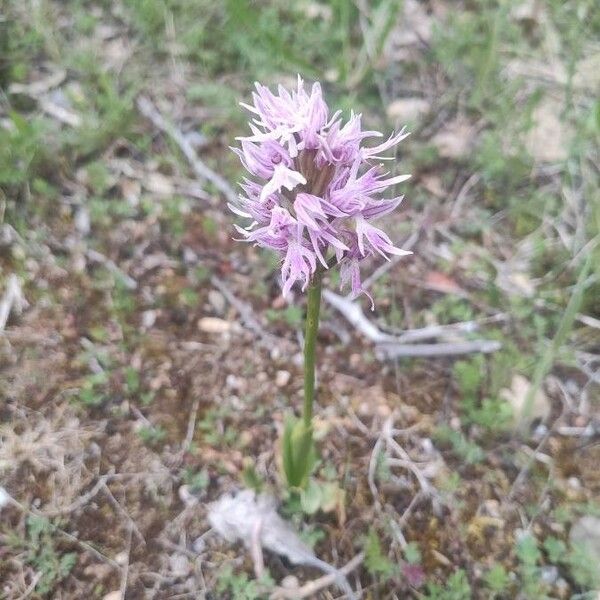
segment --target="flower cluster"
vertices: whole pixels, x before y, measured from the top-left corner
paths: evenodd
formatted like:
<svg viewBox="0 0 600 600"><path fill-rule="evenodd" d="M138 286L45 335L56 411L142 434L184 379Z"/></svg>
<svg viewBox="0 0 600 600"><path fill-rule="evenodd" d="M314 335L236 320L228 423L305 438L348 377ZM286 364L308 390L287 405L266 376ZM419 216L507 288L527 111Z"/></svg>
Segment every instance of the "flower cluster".
<svg viewBox="0 0 600 600"><path fill-rule="evenodd" d="M255 116L250 124L252 136L238 138L242 147L234 149L253 179L245 179L242 187L245 193L231 210L240 216L253 219L247 228L236 227L245 240L274 250L282 256L283 294L288 294L295 281L302 281L304 290L318 269L339 264L342 284L350 283L353 295L362 292L359 264L367 255L379 254L388 260L390 254L403 255L409 253L394 246L387 234L369 222L386 214L398 207L402 197L381 200L380 195L389 187L409 179L409 175L387 177L380 163L374 164L379 154L394 146L408 135L402 130L379 145L368 147L362 145L365 138L382 136L378 131L361 131L361 115L353 114L344 125L339 117L341 112L330 115L317 82L308 94L299 76L297 89L290 93L280 85L276 94L257 82L252 105L241 104Z"/></svg>

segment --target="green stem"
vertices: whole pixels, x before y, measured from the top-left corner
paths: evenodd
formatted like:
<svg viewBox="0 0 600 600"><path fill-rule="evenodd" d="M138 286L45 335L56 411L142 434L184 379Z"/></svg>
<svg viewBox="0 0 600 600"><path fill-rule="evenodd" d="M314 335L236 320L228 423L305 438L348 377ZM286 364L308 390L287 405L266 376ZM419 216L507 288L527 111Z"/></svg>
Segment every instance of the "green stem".
<svg viewBox="0 0 600 600"><path fill-rule="evenodd" d="M318 329L321 300L322 278L321 274L318 270L308 288L308 295L305 331L304 358L304 389L303 420L307 429L311 428L312 420L315 383L315 359L316 341Z"/></svg>

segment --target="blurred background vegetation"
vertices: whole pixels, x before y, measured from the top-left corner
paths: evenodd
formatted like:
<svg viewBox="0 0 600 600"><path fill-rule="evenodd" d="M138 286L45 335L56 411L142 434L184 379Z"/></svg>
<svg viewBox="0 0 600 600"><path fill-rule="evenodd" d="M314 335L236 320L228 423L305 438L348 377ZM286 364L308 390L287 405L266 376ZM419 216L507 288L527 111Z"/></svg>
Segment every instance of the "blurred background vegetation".
<svg viewBox="0 0 600 600"><path fill-rule="evenodd" d="M232 245L232 222L218 189L196 177L173 139L155 130L135 105L139 96L149 97L163 117L178 128L206 164L234 185L242 171L228 148L247 129L247 117L237 104L249 96L253 83L294 85L296 75L322 82L330 107L363 113L366 126L384 131L407 125L411 133L398 154L399 172L413 173L401 214L390 221L395 240L418 233L415 255L374 282L378 326L388 331L477 320L488 338L502 342L496 354L434 363L440 386L433 405L418 408L434 418L430 435L453 469L444 484L466 539L488 535L485 523L465 520L460 480L487 480L492 488L504 477L530 487L520 501L521 523L510 525L490 557L450 556L430 567L428 541L417 537L399 553L407 564L419 564L426 582L406 584L388 550L393 539L384 516L363 533L368 556L364 583L378 599L403 586L415 597L438 598L597 598L600 531L593 540L597 554L582 552L567 532L582 519L599 517L597 460L579 444L598 445L600 382L600 12L596 0L332 0L328 1L240 0L4 0L0 14L0 291L16 273L27 302L8 319L4 361L9 371L0 389L11 401L32 404L25 391L15 392L14 372L27 373L26 360L36 354L23 331L58 330L60 341L52 352L66 354L63 373L52 394L71 386L82 427L115 413L114 396L124 399L148 418L135 432L145 445L159 454L175 433L152 419L161 388L139 358L158 310L170 318L155 325L183 340L208 304L220 316L218 296L207 297L210 277L238 272L234 287L276 335L294 340L302 321L302 308L277 301L276 266L271 257ZM41 576L35 593L43 597L54 589L81 590L71 549L61 549L51 529L36 520L20 530L26 541L12 541L14 552ZM245 422L209 400L199 422L198 444L231 451ZM403 399L432 363L406 360L382 367L367 347L361 355L369 383L409 378L395 390ZM260 598L243 570L228 571L219 579L223 597ZM557 472L544 477L529 464L529 453L515 442L526 429L525 448L549 454ZM200 460L175 473L207 488L206 472ZM339 364L330 370L348 370L354 354L334 337ZM586 432L583 440L561 437L552 445L559 425ZM131 284L128 274L147 283L150 293ZM547 514L538 529L531 525L541 512ZM514 501L520 490L509 487L504 492ZM178 397L187 420L188 397ZM525 405L531 415L515 425ZM253 419L266 419L257 407Z"/></svg>

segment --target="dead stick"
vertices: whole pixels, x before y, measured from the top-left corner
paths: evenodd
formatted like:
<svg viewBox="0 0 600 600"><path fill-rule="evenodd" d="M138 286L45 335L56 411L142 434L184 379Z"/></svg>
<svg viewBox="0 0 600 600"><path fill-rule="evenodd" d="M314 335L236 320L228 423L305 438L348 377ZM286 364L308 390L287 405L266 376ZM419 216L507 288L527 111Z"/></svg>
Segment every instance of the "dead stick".
<svg viewBox="0 0 600 600"><path fill-rule="evenodd" d="M408 357L428 357L453 356L477 353L490 353L495 352L501 348L501 343L494 340L476 340L472 341L439 343L435 344L381 344L377 346L376 354L381 358L386 359L390 359Z"/></svg>
<svg viewBox="0 0 600 600"><path fill-rule="evenodd" d="M339 575L331 573L311 581L296 589L277 588L270 596L270 600L299 600L305 598L312 597L318 591L335 583ZM359 566L364 559L364 553L361 552L352 559L337 572L345 577Z"/></svg>
<svg viewBox="0 0 600 600"><path fill-rule="evenodd" d="M182 132L164 118L148 98L142 96L137 99L137 105L142 115L152 122L155 127L165 133L174 140L190 164L197 176L204 180L211 182L227 199L229 202L236 203L238 199L237 195L229 183L220 175L215 172L199 159L194 149Z"/></svg>

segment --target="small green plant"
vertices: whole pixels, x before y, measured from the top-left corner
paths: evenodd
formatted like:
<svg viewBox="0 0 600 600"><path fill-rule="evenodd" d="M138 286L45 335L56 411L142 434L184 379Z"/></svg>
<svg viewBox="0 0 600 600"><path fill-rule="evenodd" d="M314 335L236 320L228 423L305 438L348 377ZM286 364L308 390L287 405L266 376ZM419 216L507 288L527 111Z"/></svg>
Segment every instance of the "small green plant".
<svg viewBox="0 0 600 600"><path fill-rule="evenodd" d="M146 444L150 446L157 446L161 444L165 439L167 435L165 429L160 426L148 425L144 425L137 430L138 435L142 441Z"/></svg>
<svg viewBox="0 0 600 600"><path fill-rule="evenodd" d="M211 481L207 470L203 469L199 471L190 468L186 468L183 474L183 479L193 493L202 491L206 489Z"/></svg>
<svg viewBox="0 0 600 600"><path fill-rule="evenodd" d="M449 444L459 458L468 464L475 464L484 460L485 454L482 448L474 442L470 441L461 431L457 431L446 425L442 425L435 430L434 435L435 440L441 443Z"/></svg>
<svg viewBox="0 0 600 600"><path fill-rule="evenodd" d="M367 535L364 546L365 558L365 566L367 570L371 575L380 579L386 580L393 576L397 570L395 565L383 552L379 536L375 528L371 527Z"/></svg>
<svg viewBox="0 0 600 600"><path fill-rule="evenodd" d="M289 305L284 309L279 310L273 309L268 309L265 313L266 317L271 323L283 322L293 328L297 328L301 326L303 319L303 313L301 308L296 305Z"/></svg>
<svg viewBox="0 0 600 600"><path fill-rule="evenodd" d="M489 431L495 431L500 430L507 425L511 418L512 414L510 406L506 401L496 398L492 399L487 397L480 399L486 378L486 368L484 356L479 355L468 361L456 361L453 372L459 388L460 404L465 422L479 425Z"/></svg>
<svg viewBox="0 0 600 600"><path fill-rule="evenodd" d="M510 578L504 567L500 564L495 564L486 572L483 579L486 587L492 594L492 598L501 597L506 591L510 584Z"/></svg>
<svg viewBox="0 0 600 600"><path fill-rule="evenodd" d="M445 584L428 583L427 587L427 591L423 598L430 600L470 600L472 596L471 588L464 570L459 569L449 577Z"/></svg>
<svg viewBox="0 0 600 600"><path fill-rule="evenodd" d="M93 408L101 406L107 401L108 397L106 391L109 377L107 371L99 371L101 372L91 374L85 378L82 386L79 392L78 397L81 403L85 406Z"/></svg>
<svg viewBox="0 0 600 600"><path fill-rule="evenodd" d="M229 564L219 572L216 588L216 592L221 595L229 592L231 600L262 600L268 596L267 591L275 585L272 577L267 573L258 580L251 580L246 573L235 573Z"/></svg>
<svg viewBox="0 0 600 600"><path fill-rule="evenodd" d="M561 565L567 569L575 582L583 589L591 590L600 586L600 574L594 561L592 554L585 545L579 545L575 546L567 545L563 540L550 536L543 541L543 549L547 555L551 564Z"/></svg>
<svg viewBox="0 0 600 600"><path fill-rule="evenodd" d="M32 515L27 518L26 525L26 536L24 540L15 534L8 535L8 545L24 553L25 561L33 567L39 575L39 579L35 587L35 592L41 596L49 595L60 582L68 576L77 562L77 554L73 552L61 553L54 532L54 527L50 521L44 517Z"/></svg>
<svg viewBox="0 0 600 600"><path fill-rule="evenodd" d="M208 409L204 416L197 424L197 429L201 432L203 440L207 443L216 447L226 447L234 445L237 438L237 433L233 428L224 426L223 421L229 414L229 409L225 406L220 406Z"/></svg>
<svg viewBox="0 0 600 600"><path fill-rule="evenodd" d="M533 600L539 599L541 600L546 597L546 585L540 580L538 565L542 557L536 538L531 533L526 533L517 541L516 548L516 554L519 561L519 576L522 590L527 598Z"/></svg>

